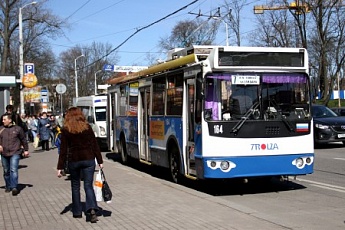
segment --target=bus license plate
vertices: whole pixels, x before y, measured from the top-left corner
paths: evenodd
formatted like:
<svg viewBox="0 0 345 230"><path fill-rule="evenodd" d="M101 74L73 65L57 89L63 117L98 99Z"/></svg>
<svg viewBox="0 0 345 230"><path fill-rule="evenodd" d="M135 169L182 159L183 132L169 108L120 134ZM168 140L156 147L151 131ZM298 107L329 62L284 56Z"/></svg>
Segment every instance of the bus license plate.
<svg viewBox="0 0 345 230"><path fill-rule="evenodd" d="M338 134L338 138L345 138L345 134Z"/></svg>

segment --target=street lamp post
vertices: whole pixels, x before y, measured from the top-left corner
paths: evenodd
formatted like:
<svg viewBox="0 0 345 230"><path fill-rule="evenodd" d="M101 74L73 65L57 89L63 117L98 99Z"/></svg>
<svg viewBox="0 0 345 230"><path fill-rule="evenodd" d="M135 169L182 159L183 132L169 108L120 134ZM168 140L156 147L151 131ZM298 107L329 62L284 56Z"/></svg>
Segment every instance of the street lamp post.
<svg viewBox="0 0 345 230"><path fill-rule="evenodd" d="M36 4L36 2L33 2L29 3L20 8L19 9L18 24L19 22L19 67L20 81L22 85L24 71L23 50L23 38L22 19L22 9L23 9L27 6L31 5ZM20 91L20 112L21 114L25 113L24 102L24 96L23 87Z"/></svg>
<svg viewBox="0 0 345 230"><path fill-rule="evenodd" d="M78 77L77 73L78 75L77 70L77 60L82 57L84 57L83 53L82 55L78 56L74 61L75 61L74 65L75 63L75 91L76 101L78 97L78 82L77 77Z"/></svg>
<svg viewBox="0 0 345 230"><path fill-rule="evenodd" d="M101 72L103 70L99 70L95 72L95 79L94 84L95 82L95 89L94 87L95 92L94 92L96 96L97 94L97 83L96 79L97 73Z"/></svg>

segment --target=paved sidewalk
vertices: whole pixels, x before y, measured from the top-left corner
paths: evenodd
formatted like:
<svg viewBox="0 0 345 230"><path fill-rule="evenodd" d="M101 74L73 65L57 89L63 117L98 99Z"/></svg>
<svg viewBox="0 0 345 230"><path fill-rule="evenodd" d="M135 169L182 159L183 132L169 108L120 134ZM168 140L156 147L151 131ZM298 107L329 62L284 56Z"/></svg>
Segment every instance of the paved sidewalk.
<svg viewBox="0 0 345 230"><path fill-rule="evenodd" d="M107 158L104 153L104 170L113 192L113 201L110 205L99 201L99 206L103 209L98 213L99 221L95 224L87 223L84 213L82 219L74 219L70 210L71 200L70 181L65 178L56 178L57 149L46 151L34 151L31 143L31 157L20 161L19 177L20 195L14 196L10 193L5 193L3 177L0 181L0 229L8 230L13 229L38 229L42 230L49 229L162 229L263 229L284 229L282 227L250 215L250 211L237 204L227 203L222 199L176 184L152 176L126 166ZM82 201L84 201L84 193L81 187Z"/></svg>

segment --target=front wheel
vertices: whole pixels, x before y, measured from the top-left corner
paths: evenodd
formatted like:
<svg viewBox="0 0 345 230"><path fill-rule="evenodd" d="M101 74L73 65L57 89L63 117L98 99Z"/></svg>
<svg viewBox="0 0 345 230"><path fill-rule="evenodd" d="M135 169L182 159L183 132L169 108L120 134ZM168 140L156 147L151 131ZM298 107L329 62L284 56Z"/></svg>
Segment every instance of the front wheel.
<svg viewBox="0 0 345 230"><path fill-rule="evenodd" d="M181 177L180 166L180 162L179 153L177 149L175 148L173 148L171 152L169 161L170 163L170 172L171 178L173 182L178 183Z"/></svg>

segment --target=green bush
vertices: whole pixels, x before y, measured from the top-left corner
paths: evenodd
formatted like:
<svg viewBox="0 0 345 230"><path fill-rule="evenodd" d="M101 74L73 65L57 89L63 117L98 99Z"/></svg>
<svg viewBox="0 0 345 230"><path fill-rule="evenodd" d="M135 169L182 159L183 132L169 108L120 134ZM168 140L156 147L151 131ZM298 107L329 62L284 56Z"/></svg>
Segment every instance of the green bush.
<svg viewBox="0 0 345 230"><path fill-rule="evenodd" d="M328 105L329 108L338 107L338 99L332 99L334 100L329 100ZM341 107L345 107L345 99L341 99L340 101L341 103ZM316 100L315 103L316 104L324 104L324 101L320 100Z"/></svg>

